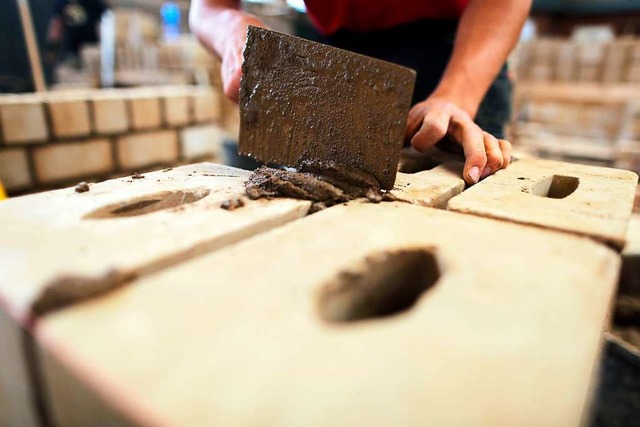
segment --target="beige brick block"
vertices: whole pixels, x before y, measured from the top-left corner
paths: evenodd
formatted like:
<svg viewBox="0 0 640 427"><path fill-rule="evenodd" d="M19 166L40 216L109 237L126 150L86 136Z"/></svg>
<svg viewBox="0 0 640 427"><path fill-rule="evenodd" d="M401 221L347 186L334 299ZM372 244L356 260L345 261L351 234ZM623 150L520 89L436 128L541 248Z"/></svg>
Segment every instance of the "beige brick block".
<svg viewBox="0 0 640 427"><path fill-rule="evenodd" d="M126 132L129 128L129 122L126 101L122 94L114 94L110 95L97 95L92 98L92 109L94 128L98 134L116 134Z"/></svg>
<svg viewBox="0 0 640 427"><path fill-rule="evenodd" d="M448 209L460 212L554 229L587 236L620 248L624 245L626 228L631 214L638 177L635 173L622 170L530 158L517 161L449 201Z"/></svg>
<svg viewBox="0 0 640 427"><path fill-rule="evenodd" d="M195 90L192 98L193 106L193 115L195 122L201 123L202 122L207 122L218 121L221 117L221 106L220 95L216 92L212 90Z"/></svg>
<svg viewBox="0 0 640 427"><path fill-rule="evenodd" d="M215 125L201 125L188 128L185 128L180 131L181 151L181 156L186 159L210 158L219 159L222 154L222 144L225 134L222 129Z"/></svg>
<svg viewBox="0 0 640 427"><path fill-rule="evenodd" d="M131 170L156 164L165 164L173 162L178 159L179 153L177 132L168 130L166 131L150 132L126 135L117 139L116 146L117 157L120 167Z"/></svg>
<svg viewBox="0 0 640 427"><path fill-rule="evenodd" d="M487 414L501 426L528 425L578 426L585 410L619 263L618 255L604 245L572 235L400 203L363 204L355 203L331 208L217 252L209 254L135 282L100 299L53 314L40 321L37 333L51 356L66 366L44 368L59 419L90 423L92 409L70 403L87 388L61 389L55 378L73 374L105 399L100 408L113 410L133 424L208 425L242 426L262 424L267 419L286 426L323 425L331 413L331 424L349 426L475 426L487 424Z"/></svg>
<svg viewBox="0 0 640 427"><path fill-rule="evenodd" d="M123 178L92 184L89 192L79 193L70 188L10 199L0 204L0 322L0 425L5 426L40 426L33 414L32 392L22 347L32 345L30 334L24 334L19 325L28 323L34 316L101 294L136 276L147 274L194 256L223 247L304 216L308 210L310 202L286 199L267 201L247 201L243 208L230 211L219 208L223 202L242 195L249 172L212 164L197 164L146 174L144 179ZM85 392L81 397L63 393L62 400L70 397L75 405L91 408L95 395ZM88 425L102 425L112 420L109 414L90 412L93 419ZM85 425L82 421L59 418L53 413L57 426ZM77 382L72 381L64 385L71 390ZM44 387L37 391L48 401ZM60 386L61 377L56 377L56 386Z"/></svg>
<svg viewBox="0 0 640 427"><path fill-rule="evenodd" d="M16 144L46 141L49 136L44 108L41 100L32 98L15 97L11 97L11 100L0 100L0 122L2 129L3 140L7 144Z"/></svg>
<svg viewBox="0 0 640 427"><path fill-rule="evenodd" d="M31 175L28 162L27 153L25 149L12 149L0 150L0 180L5 188L9 191L13 191L28 188L32 185Z"/></svg>
<svg viewBox="0 0 640 427"><path fill-rule="evenodd" d="M89 112L89 106L86 99L66 99L60 98L58 99L52 99L48 100L47 105L51 117L52 133L56 138L65 138L86 136L91 133L91 122Z"/></svg>
<svg viewBox="0 0 640 427"><path fill-rule="evenodd" d="M178 94L167 94L162 98L165 124L169 126L180 126L189 124L191 120L191 99L186 93Z"/></svg>
<svg viewBox="0 0 640 427"><path fill-rule="evenodd" d="M93 139L80 142L52 144L35 148L33 152L36 180L45 183L59 182L77 178L99 176L110 172L114 168L110 141L106 139Z"/></svg>
<svg viewBox="0 0 640 427"><path fill-rule="evenodd" d="M244 195L244 184L251 172L208 163L204 163L144 174L144 178L134 179L128 177L91 184L89 192L77 193L71 188L10 199L0 204L0 254L0 300L8 305L10 313L20 321L28 319L32 315L57 308L61 301L66 304L85 299L131 279L131 275L144 274L195 255L210 251L305 215L311 203L287 199L247 201L243 208L230 211L219 208L223 201ZM38 265L38 268L25 268L30 265Z"/></svg>
<svg viewBox="0 0 640 427"><path fill-rule="evenodd" d="M134 95L129 100L129 106L131 114L131 125L133 129L138 130L156 129L162 126L162 117L160 101L158 97L143 95Z"/></svg>

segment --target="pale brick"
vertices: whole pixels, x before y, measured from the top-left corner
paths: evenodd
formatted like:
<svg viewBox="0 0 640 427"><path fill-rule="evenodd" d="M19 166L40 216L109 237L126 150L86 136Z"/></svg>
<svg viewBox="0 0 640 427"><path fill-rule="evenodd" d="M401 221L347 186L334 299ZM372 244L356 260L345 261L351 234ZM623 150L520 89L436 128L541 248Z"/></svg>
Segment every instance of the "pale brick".
<svg viewBox="0 0 640 427"><path fill-rule="evenodd" d="M46 141L49 137L43 103L40 100L31 98L27 99L22 97L12 97L11 100L0 100L0 123L2 127L2 135L6 144L16 144Z"/></svg>
<svg viewBox="0 0 640 427"><path fill-rule="evenodd" d="M0 181L9 192L29 188L32 184L31 174L29 168L27 153L25 149L8 149L0 151Z"/></svg>
<svg viewBox="0 0 640 427"><path fill-rule="evenodd" d="M124 169L131 170L156 164L165 164L173 162L177 160L179 155L178 150L178 143L177 132L172 130L134 134L123 136L117 139L117 153L119 165Z"/></svg>
<svg viewBox="0 0 640 427"><path fill-rule="evenodd" d="M602 329L614 291L619 260L617 254L600 244L572 235L400 203L356 203L331 208L256 237L137 281L88 304L78 305L43 318L37 332L52 357L67 363L43 368L59 418L91 425L92 409L72 403L94 385L100 410L111 410L134 424L207 425L242 426L264 424L266 419L285 426L324 425L330 413L331 424L343 426L477 426L489 424L500 426L578 426L585 412L602 339ZM66 387L60 376L83 378L85 387ZM359 321L350 315L364 313L369 316Z"/></svg>
<svg viewBox="0 0 640 427"><path fill-rule="evenodd" d="M501 170L450 200L447 206L450 210L554 229L591 237L619 248L624 245L626 228L631 214L638 177L635 173L622 170L530 158L518 160L505 169Z"/></svg>
<svg viewBox="0 0 640 427"><path fill-rule="evenodd" d="M126 102L122 94L98 95L93 97L92 102L92 109L94 128L98 134L114 134L126 132L129 128L129 123Z"/></svg>
<svg viewBox="0 0 640 427"><path fill-rule="evenodd" d="M76 178L90 177L105 174L113 170L113 162L110 142L106 139L94 139L80 142L52 144L35 148L33 154L34 158L35 174L38 181L45 183L50 183L64 181Z"/></svg>
<svg viewBox="0 0 640 427"><path fill-rule="evenodd" d="M160 102L159 98L153 96L139 95L136 94L129 99L129 106L131 114L131 125L133 129L138 130L156 129L162 126L162 118Z"/></svg>
<svg viewBox="0 0 640 427"><path fill-rule="evenodd" d="M45 291L59 284L70 303L104 292L110 283L110 272L123 273L122 281L130 273L143 274L207 251L211 251L305 215L311 202L287 199L251 201L247 199L244 208L230 211L219 208L224 201L242 196L250 172L209 163L203 163L144 174L144 179L120 178L92 184L88 193L76 193L73 187L11 199L0 203L0 276L0 300L19 321L26 321L35 313L50 311L50 303L59 304L54 296ZM69 289L64 291L65 278L78 277L88 279L84 284L87 294ZM141 201L158 202L139 205Z"/></svg>
<svg viewBox="0 0 640 427"><path fill-rule="evenodd" d="M193 113L194 121L198 123L218 121L221 116L221 103L219 94L211 90L200 90L202 89L194 91L192 100L193 104Z"/></svg>
<svg viewBox="0 0 640 427"><path fill-rule="evenodd" d="M32 335L21 330L20 324L28 325L36 313L41 314L84 299L94 297L124 283L113 278L128 280L135 276L146 274L208 251L213 251L304 216L309 208L310 202L285 199L266 201L250 201L241 209L230 211L219 208L224 201L242 196L249 172L208 163L193 165L145 174L145 180L116 179L91 185L89 192L78 194L71 188L14 198L0 203L0 329L0 425L30 427L39 425L32 399L33 394L23 352L25 347L38 347L31 340ZM103 425L112 419L106 414L91 412L92 420L87 425L77 420L60 419L55 415L55 424L62 426ZM134 209L118 211L124 207L134 205L142 200L161 200L155 205L143 204L142 210L158 206L158 211L143 215ZM71 397L74 406L91 407L93 394L86 392L83 398ZM46 393L48 384L37 390L42 399L51 402ZM77 379L66 386L75 391ZM57 305L45 303L50 296ZM59 388L61 378L56 376L55 385ZM56 409L60 401L55 401L52 407ZM69 394L60 397L63 402Z"/></svg>
<svg viewBox="0 0 640 427"><path fill-rule="evenodd" d="M162 99L163 103L164 119L165 124L169 126L180 126L189 124L190 120L190 97L183 93L184 94L167 94Z"/></svg>
<svg viewBox="0 0 640 427"><path fill-rule="evenodd" d="M52 133L56 138L65 138L87 136L91 131L91 125L88 102L84 99L66 99L60 98L58 99L50 99L47 103L51 119Z"/></svg>
<svg viewBox="0 0 640 427"><path fill-rule="evenodd" d="M181 156L186 159L211 158L216 159L221 157L222 143L225 135L224 131L215 125L202 125L183 129L180 131L181 149Z"/></svg>

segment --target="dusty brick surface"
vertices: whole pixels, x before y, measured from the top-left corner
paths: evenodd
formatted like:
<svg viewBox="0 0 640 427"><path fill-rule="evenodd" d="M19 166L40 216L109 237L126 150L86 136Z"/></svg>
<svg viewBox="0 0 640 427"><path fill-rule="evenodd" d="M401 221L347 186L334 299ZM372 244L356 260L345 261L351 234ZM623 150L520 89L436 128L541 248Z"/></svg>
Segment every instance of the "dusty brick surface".
<svg viewBox="0 0 640 427"><path fill-rule="evenodd" d="M67 369L45 368L46 379L69 375L81 368L86 379L99 374L104 381L102 409L117 408L116 413L142 424L209 425L241 426L259 424L267 418L289 426L324 424L328 413L335 425L483 425L489 413L497 425L579 425L598 356L604 322L615 287L619 258L612 250L587 238L402 203L354 204L331 208L270 232L139 281L90 304L76 306L45 318L37 333L51 355L65 361ZM395 316L376 316L365 320L336 323L325 318L376 303L366 299L369 280L338 286L339 281L372 273L372 268L381 273L370 281L390 275L389 289L403 289L419 282L428 288L415 303ZM90 419L90 409L64 403L56 381L50 381L60 419ZM400 251L421 252L427 260L420 259L382 267L386 255ZM67 389L67 397L86 391ZM368 302L355 303L361 295ZM491 250L476 249L486 247L489 238ZM121 397L127 389L126 405Z"/></svg>
<svg viewBox="0 0 640 427"><path fill-rule="evenodd" d="M581 235L585 235L620 248L624 245L626 228L632 209L635 189L638 181L638 175L630 171L529 158L517 161L449 201L448 208L455 211L565 231Z"/></svg>

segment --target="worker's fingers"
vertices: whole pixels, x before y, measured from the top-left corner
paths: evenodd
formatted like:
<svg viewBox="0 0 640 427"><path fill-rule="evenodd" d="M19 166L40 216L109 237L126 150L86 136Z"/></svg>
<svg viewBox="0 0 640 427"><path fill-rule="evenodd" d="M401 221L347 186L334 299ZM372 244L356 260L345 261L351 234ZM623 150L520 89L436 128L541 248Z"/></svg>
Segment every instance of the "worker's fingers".
<svg viewBox="0 0 640 427"><path fill-rule="evenodd" d="M483 132L485 150L487 161L484 169L481 175L481 179L485 178L499 170L502 166L504 162L503 155L498 140L490 134L486 132Z"/></svg>
<svg viewBox="0 0 640 427"><path fill-rule="evenodd" d="M512 146L510 142L506 140L500 139L499 138L498 143L499 143L503 158L503 163L502 168L505 168L510 164L511 160L511 154Z"/></svg>
<svg viewBox="0 0 640 427"><path fill-rule="evenodd" d="M405 133L405 141L410 142L412 138L415 134L420 128L425 114L429 107L423 102L415 105L410 109L407 120L407 125Z"/></svg>
<svg viewBox="0 0 640 427"><path fill-rule="evenodd" d="M487 164L487 156L485 151L484 132L469 118L463 117L456 120L453 124L452 135L463 147L466 159L464 167L463 177L468 184L472 185L478 182Z"/></svg>
<svg viewBox="0 0 640 427"><path fill-rule="evenodd" d="M427 111L422 120L422 124L417 132L411 139L411 143L415 149L422 152L426 151L433 146L447 134L452 117L452 108L447 104L442 105L435 105Z"/></svg>

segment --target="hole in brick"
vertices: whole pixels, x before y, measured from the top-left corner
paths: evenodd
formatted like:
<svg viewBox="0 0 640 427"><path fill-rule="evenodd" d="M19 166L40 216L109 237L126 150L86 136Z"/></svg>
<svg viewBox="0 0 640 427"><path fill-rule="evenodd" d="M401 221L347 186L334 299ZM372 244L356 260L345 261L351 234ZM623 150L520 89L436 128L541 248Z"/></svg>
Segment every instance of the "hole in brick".
<svg viewBox="0 0 640 427"><path fill-rule="evenodd" d="M92 212L85 216L85 219L103 219L129 217L144 215L163 210L193 203L204 198L210 193L209 189L203 188L194 188L196 189L169 191L165 191L143 196L104 207Z"/></svg>
<svg viewBox="0 0 640 427"><path fill-rule="evenodd" d="M344 271L322 288L318 300L318 311L321 318L331 323L343 323L390 316L405 312L412 308L422 295L436 283L440 276L437 260L431 249L403 249L395 251L381 253L368 257L356 268Z"/></svg>
<svg viewBox="0 0 640 427"><path fill-rule="evenodd" d="M567 197L573 193L579 186L579 179L575 177L558 175L553 175L542 180L535 184L528 192L533 195L555 199L562 199Z"/></svg>

